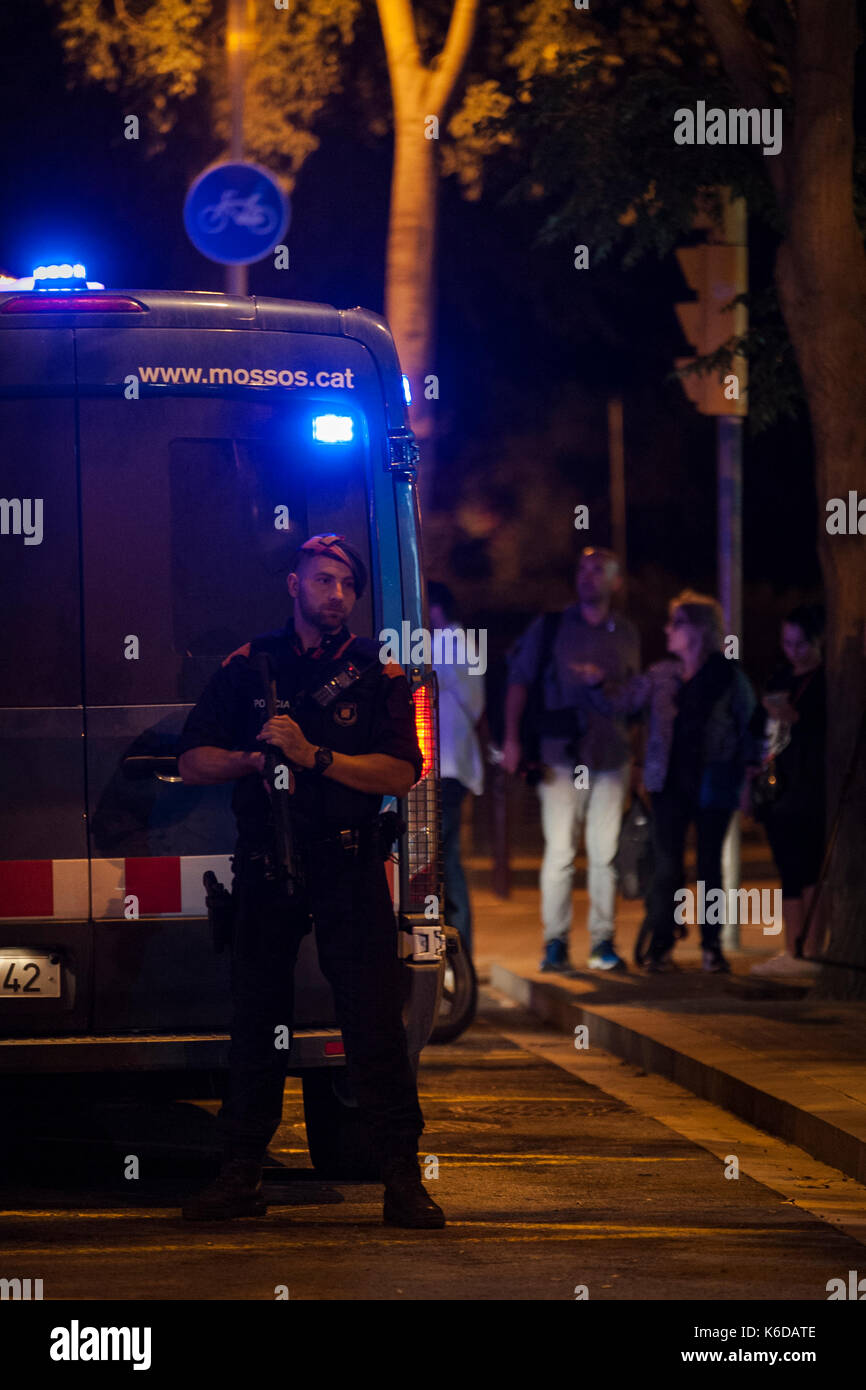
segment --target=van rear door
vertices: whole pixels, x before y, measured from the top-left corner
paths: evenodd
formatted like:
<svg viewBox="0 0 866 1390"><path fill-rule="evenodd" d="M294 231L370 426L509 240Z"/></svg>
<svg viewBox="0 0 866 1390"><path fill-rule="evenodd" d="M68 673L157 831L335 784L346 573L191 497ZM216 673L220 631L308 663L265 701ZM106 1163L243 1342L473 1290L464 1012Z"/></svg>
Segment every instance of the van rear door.
<svg viewBox="0 0 866 1390"><path fill-rule="evenodd" d="M18 1037L85 1028L91 943L89 929L79 567L79 497L76 465L75 376L72 332L54 329L4 330L0 366L0 436L3 440L0 510L0 644L0 1033Z"/></svg>
<svg viewBox="0 0 866 1390"><path fill-rule="evenodd" d="M158 774L138 775L144 759L171 754L187 713L223 659L255 634L282 626L290 609L284 580L291 551L311 531L345 531L359 544L369 564L369 450L365 412L326 385L302 390L250 391L247 376L304 360L314 381L316 363L354 363L369 376L373 368L362 345L337 338L239 330L78 329L88 787L95 953L93 1028L97 1031L135 1028L192 1030L224 1027L228 1017L226 958L214 956L207 933L202 875L209 867L228 885L236 830L230 809L231 787L189 787ZM325 981L299 963L297 1027L333 1022L333 1006ZM353 419L352 440L331 445L314 440L313 420L336 412ZM353 615L353 630L373 631L369 592ZM129 376L136 380L138 395L123 388Z"/></svg>

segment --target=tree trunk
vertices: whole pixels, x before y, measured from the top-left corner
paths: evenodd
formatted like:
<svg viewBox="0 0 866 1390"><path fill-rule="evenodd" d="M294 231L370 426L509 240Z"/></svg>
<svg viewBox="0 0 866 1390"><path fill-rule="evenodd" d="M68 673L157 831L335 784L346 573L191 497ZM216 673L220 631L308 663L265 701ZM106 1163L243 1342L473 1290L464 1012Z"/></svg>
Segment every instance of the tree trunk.
<svg viewBox="0 0 866 1390"><path fill-rule="evenodd" d="M437 375L435 361L435 294L434 285L438 199L435 142L424 137L425 111L420 109L403 113L396 123L386 267L385 314L394 335L403 370L409 378L412 394L411 419L421 451L419 482L422 512L430 505L434 467L434 414L437 402L425 395L425 378Z"/></svg>
<svg viewBox="0 0 866 1390"><path fill-rule="evenodd" d="M866 702L866 536L827 533L827 501L866 491L866 420L860 407L866 371L866 257L854 214L854 66L857 41L856 0L798 0L792 80L793 133L786 121L784 152L767 160L767 171L785 218L786 236L777 256L775 275L781 307L799 365L810 411L815 455L820 557L828 612L827 648L828 716L826 784L828 829L833 825L847 773L856 752L857 735ZM837 838L822 897L819 919L830 928L825 957L838 963L822 970L819 989L828 998L866 999L866 748L862 750L841 814ZM730 78L747 105L776 105L758 46L732 0L694 0ZM783 460L778 484L784 488Z"/></svg>
<svg viewBox="0 0 866 1390"><path fill-rule="evenodd" d="M439 132L426 124L431 116L440 123L463 68L474 32L479 0L455 0L443 50L428 67L422 63L411 0L376 0L385 46L393 101L395 141L386 267L385 310L412 393L411 419L421 450L419 489L423 515L431 500L434 471L435 415L438 393L438 375L435 362L435 265L438 194L435 152ZM436 387L426 390L425 377L436 377Z"/></svg>
<svg viewBox="0 0 866 1390"><path fill-rule="evenodd" d="M827 804L829 829L835 815L847 770L851 765L866 698L866 535L830 535L826 528L828 500L866 494L866 420L862 408L863 383L866 378L866 258L853 211L853 92L856 31L854 0L841 0L825 9L824 0L801 0L798 15L794 131L786 178L788 235L777 257L776 278L781 305L801 371L811 417L816 464L819 546L828 610L827 658L828 692ZM829 998L866 998L866 752L864 747L841 816L837 839L825 886L821 919L829 924L828 959L860 968L829 966L823 970L819 988Z"/></svg>

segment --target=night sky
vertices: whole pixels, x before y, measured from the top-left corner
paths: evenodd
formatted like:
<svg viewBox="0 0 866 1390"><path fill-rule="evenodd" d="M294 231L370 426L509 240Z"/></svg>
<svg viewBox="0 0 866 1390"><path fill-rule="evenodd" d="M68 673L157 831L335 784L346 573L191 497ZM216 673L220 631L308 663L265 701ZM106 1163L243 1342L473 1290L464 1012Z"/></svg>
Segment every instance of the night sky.
<svg viewBox="0 0 866 1390"><path fill-rule="evenodd" d="M439 501L465 483L495 495L502 508L520 514L519 484L497 487L497 460L522 449L529 474L541 465L592 506L591 542L608 543L606 398L615 389L624 393L631 605L644 632L648 657L660 654L664 601L683 584L714 588L715 528L714 421L698 416L677 385L666 380L676 356L688 354L672 306L687 295L674 258L624 273L613 265L574 272L569 246L536 246L542 216L538 206L505 206L492 198L468 205L452 180L444 180L441 199L438 348L435 366L441 385ZM90 276L110 287L222 289L223 271L200 256L186 240L180 216L190 179L220 153L195 102L161 155L147 159L144 143L123 140L124 99L92 86L66 90L71 77L53 32L54 15L40 0L3 8L0 20L0 107L2 111L0 269L26 276L39 261L83 260ZM278 273L268 260L250 268L250 292L382 309L390 150L388 139L359 135L357 122L341 130L339 108L297 180L289 239L292 269ZM747 439L744 468L745 649L759 678L772 663L778 617L796 601L820 593L808 427L806 416ZM498 623L504 641L527 620L518 595L498 619L490 610L483 555L456 525L448 573L468 617ZM567 601L569 576L563 569L550 577L549 606ZM768 247L752 246L753 282L769 272Z"/></svg>

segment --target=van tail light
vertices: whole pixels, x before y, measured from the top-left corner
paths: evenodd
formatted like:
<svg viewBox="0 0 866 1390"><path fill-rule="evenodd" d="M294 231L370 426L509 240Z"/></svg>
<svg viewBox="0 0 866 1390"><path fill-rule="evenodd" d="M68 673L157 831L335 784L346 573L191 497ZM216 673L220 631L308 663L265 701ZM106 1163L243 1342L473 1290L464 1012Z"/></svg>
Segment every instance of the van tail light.
<svg viewBox="0 0 866 1390"><path fill-rule="evenodd" d="M422 771L420 779L410 791L407 798L408 830L407 900L402 906L407 913L424 912L427 898L432 895L439 897L441 893L439 775L437 711L434 686L435 676L431 676L413 690L413 697L416 731L422 755Z"/></svg>
<svg viewBox="0 0 866 1390"><path fill-rule="evenodd" d="M63 292L54 294L42 291L37 291L14 296L0 303L0 314L18 313L97 312L147 312L146 306L127 296L107 294L87 294L74 291Z"/></svg>
<svg viewBox="0 0 866 1390"><path fill-rule="evenodd" d="M422 755L422 764L421 781L425 778L433 768L435 744L433 722L433 711L430 690L425 684L414 689L413 697L416 733Z"/></svg>

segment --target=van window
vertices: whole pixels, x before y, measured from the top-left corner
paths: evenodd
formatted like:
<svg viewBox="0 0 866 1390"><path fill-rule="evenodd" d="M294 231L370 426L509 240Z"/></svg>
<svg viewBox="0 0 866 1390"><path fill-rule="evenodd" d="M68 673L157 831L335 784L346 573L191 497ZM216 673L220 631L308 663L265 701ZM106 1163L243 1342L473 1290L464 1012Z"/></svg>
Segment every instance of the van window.
<svg viewBox="0 0 866 1390"><path fill-rule="evenodd" d="M285 578L293 549L312 531L344 531L369 563L365 438L362 429L350 445L316 445L311 432L316 406L296 398L275 404L197 397L165 397L126 402L116 398L81 401L81 426L87 706L149 705L194 702L218 660L254 635L283 625L290 610ZM369 591L353 614L353 631L372 631Z"/></svg>
<svg viewBox="0 0 866 1390"><path fill-rule="evenodd" d="M345 532L369 564L366 431L359 428L349 446L315 444L311 419L322 408L298 397L277 403L195 396L167 396L129 402L111 398L81 400L81 447L84 543L88 798L93 853L98 859L227 853L234 847L234 828L229 806L231 787L187 788L155 778L131 782L123 769L126 757L171 754L189 708L226 655L258 633L282 627L291 609L285 581L294 548L313 531ZM351 616L354 632L371 632L369 590Z"/></svg>

